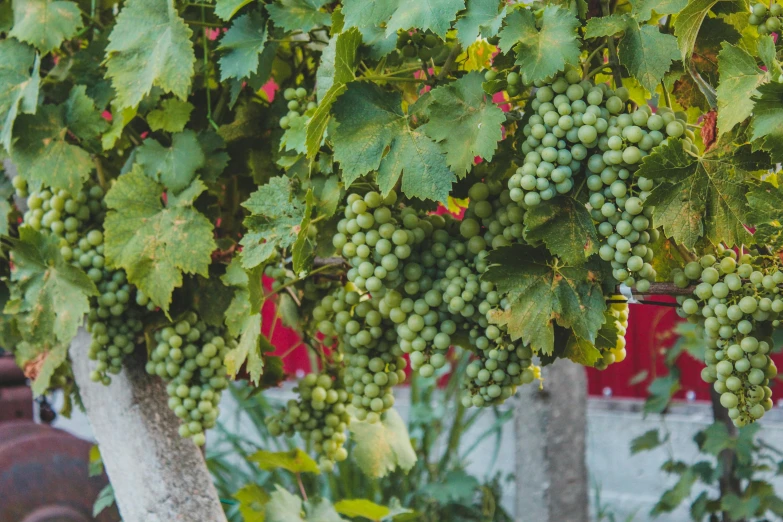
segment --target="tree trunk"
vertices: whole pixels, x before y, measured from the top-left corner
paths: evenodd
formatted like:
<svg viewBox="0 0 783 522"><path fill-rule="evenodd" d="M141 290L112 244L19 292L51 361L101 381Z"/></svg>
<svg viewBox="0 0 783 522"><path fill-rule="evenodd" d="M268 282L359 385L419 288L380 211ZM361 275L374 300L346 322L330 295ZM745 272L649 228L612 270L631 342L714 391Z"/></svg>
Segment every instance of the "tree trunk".
<svg viewBox="0 0 783 522"><path fill-rule="evenodd" d="M515 423L517 444L516 455L516 483L517 487L516 506L517 520L541 522L588 522L588 481L585 457L586 443L586 376L583 367L566 360L559 360L553 365L543 368L544 389L540 390L535 384L521 387L515 410Z"/></svg>
<svg viewBox="0 0 783 522"><path fill-rule="evenodd" d="M74 374L95 437L98 442L105 468L114 489L117 505L124 522L225 522L226 518L201 452L190 440L181 438L178 433L179 420L168 407L165 386L159 378L147 375L144 370L144 358L137 352L138 357L128 357L123 373L113 377L109 387L90 382L88 355L91 338L83 329L73 341L70 350Z"/></svg>

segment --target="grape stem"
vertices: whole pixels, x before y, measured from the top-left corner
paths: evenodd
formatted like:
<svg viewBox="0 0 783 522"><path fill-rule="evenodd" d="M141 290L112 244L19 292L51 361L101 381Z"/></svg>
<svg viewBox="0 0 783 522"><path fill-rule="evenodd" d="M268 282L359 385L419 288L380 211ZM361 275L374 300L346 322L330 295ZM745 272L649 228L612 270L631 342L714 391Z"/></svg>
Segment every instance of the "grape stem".
<svg viewBox="0 0 783 522"><path fill-rule="evenodd" d="M302 496L304 501L307 502L308 498L302 481L301 474L300 472L296 472L296 476L298 485Z"/></svg>
<svg viewBox="0 0 783 522"><path fill-rule="evenodd" d="M456 59L459 55L462 50L461 44L457 43L452 48L448 56L436 78L437 81L444 79L449 72L454 63Z"/></svg>

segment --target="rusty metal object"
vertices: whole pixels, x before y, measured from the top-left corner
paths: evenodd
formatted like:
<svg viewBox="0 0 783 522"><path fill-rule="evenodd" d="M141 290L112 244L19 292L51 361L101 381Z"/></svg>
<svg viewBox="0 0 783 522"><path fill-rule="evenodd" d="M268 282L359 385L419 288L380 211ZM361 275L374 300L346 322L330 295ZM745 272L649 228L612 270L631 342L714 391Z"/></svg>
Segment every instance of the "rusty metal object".
<svg viewBox="0 0 783 522"><path fill-rule="evenodd" d="M106 477L88 477L89 455L91 444L60 430L28 421L0 423L0 522L114 522L120 519L115 508L107 509L96 518L92 518L92 507L100 491L107 483Z"/></svg>

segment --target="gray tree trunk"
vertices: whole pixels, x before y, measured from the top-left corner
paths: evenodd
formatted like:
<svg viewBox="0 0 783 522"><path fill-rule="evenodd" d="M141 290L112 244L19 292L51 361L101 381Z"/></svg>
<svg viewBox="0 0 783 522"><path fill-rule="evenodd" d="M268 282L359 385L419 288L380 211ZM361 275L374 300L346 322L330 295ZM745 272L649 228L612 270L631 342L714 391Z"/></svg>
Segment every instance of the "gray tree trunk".
<svg viewBox="0 0 783 522"><path fill-rule="evenodd" d="M588 481L585 457L586 433L587 383L583 367L566 360L559 360L553 365L543 368L544 389L540 390L536 384L520 387L515 410L515 423L517 444L516 455L516 521L521 522L588 522Z"/></svg>
<svg viewBox="0 0 783 522"><path fill-rule="evenodd" d="M143 357L128 361L121 375L113 376L111 385L107 387L90 381L88 355L90 336L83 329L73 341L70 350L74 373L94 435L99 445L105 468L114 489L117 505L124 522L225 522L226 518L201 452L189 439L182 439L178 433L179 420L167 406L167 394L162 380L145 374Z"/></svg>

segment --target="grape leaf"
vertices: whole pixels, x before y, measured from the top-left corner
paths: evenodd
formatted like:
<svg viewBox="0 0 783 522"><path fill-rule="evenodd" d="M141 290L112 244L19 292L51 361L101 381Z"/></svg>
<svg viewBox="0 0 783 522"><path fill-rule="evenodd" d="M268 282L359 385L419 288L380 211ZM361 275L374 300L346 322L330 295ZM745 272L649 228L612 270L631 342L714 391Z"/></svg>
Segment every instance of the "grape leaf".
<svg viewBox="0 0 783 522"><path fill-rule="evenodd" d="M671 35L661 33L657 26L645 25L640 27L632 22L628 28L618 47L620 61L641 84L650 91L654 92L656 88L670 67L672 62L679 58L676 38Z"/></svg>
<svg viewBox="0 0 783 522"><path fill-rule="evenodd" d="M307 191L305 198L306 205L303 217L297 237L292 249L292 267L295 274L299 274L307 269L312 262L314 247L313 241L309 236L309 231L315 199L312 188Z"/></svg>
<svg viewBox="0 0 783 522"><path fill-rule="evenodd" d="M458 12L465 8L465 0L388 0L390 4L394 3L396 8L387 23L386 30L387 37L401 30L408 30L414 28L424 31L431 30L442 38L446 39L446 33L455 19Z"/></svg>
<svg viewBox="0 0 783 522"><path fill-rule="evenodd" d="M569 197L561 196L549 202L544 202L540 205L530 208L525 217L526 230L525 237L527 241L533 243L543 241L550 252L559 257L566 263L570 265L581 265L598 250L599 241L593 220L584 205Z"/></svg>
<svg viewBox="0 0 783 522"><path fill-rule="evenodd" d="M750 190L746 196L750 207L750 219L755 229L754 238L758 243L771 246L775 252L783 249L783 216L780 211L783 207L783 187L775 187L771 183L761 182Z"/></svg>
<svg viewBox="0 0 783 522"><path fill-rule="evenodd" d="M307 513L307 522L348 522L339 515L329 500L322 497L314 499L308 499L305 503L305 509Z"/></svg>
<svg viewBox="0 0 783 522"><path fill-rule="evenodd" d="M627 14L620 14L616 13L603 17L594 17L589 19L585 31L585 38L589 39L610 36L626 31L633 22L632 18Z"/></svg>
<svg viewBox="0 0 783 522"><path fill-rule="evenodd" d="M601 353L594 344L576 335L571 335L566 344L562 357L566 358L577 364L592 368L602 357Z"/></svg>
<svg viewBox="0 0 783 522"><path fill-rule="evenodd" d="M116 19L116 23L109 37L109 44L106 49L106 76L111 79L116 93L116 101L119 108L134 107L156 86L183 99L187 98L194 72L195 56L191 40L192 32L178 13L172 0L127 0Z"/></svg>
<svg viewBox="0 0 783 522"><path fill-rule="evenodd" d="M216 0L214 13L220 18L225 21L229 21L236 13L246 5L252 2L252 0Z"/></svg>
<svg viewBox="0 0 783 522"><path fill-rule="evenodd" d="M25 339L33 344L60 342L68 345L75 335L89 309L89 296L99 295L95 285L80 268L73 266L61 257L59 239L53 235L43 234L23 225L19 230L19 239L8 239L11 243L11 259L13 266L11 273L11 296L5 307L5 312L18 314L18 327Z"/></svg>
<svg viewBox="0 0 783 522"><path fill-rule="evenodd" d="M225 169L230 159L229 154L224 150L226 145L221 136L210 128L200 132L198 136L199 144L205 157L205 163L200 172L200 177L206 182L215 182Z"/></svg>
<svg viewBox="0 0 783 522"><path fill-rule="evenodd" d="M488 258L492 265L482 278L495 283L498 291L505 293L511 307L504 311L496 310L490 319L494 324L506 325L513 340L520 339L538 353L550 355L554 352L554 323L572 329L575 334L591 342L595 341L597 333L603 321L606 305L601 289L599 273L588 265L576 267L565 265L554 259L544 250L524 245L516 245L493 251Z"/></svg>
<svg viewBox="0 0 783 522"><path fill-rule="evenodd" d="M682 9L674 20L674 32L677 38L682 61L690 61L698 34L704 19L712 8L721 0L692 0Z"/></svg>
<svg viewBox="0 0 783 522"><path fill-rule="evenodd" d="M307 522L303 517L302 506L302 502L299 497L291 494L276 483L275 490L270 496L265 508L265 522Z"/></svg>
<svg viewBox="0 0 783 522"><path fill-rule="evenodd" d="M631 2L633 6L632 14L640 22L645 22L651 19L653 11L661 15L675 14L679 12L687 6L689 0L636 0Z"/></svg>
<svg viewBox="0 0 783 522"><path fill-rule="evenodd" d="M381 478L393 471L398 467L407 472L415 465L417 458L411 443L405 423L395 409L390 409L383 416L381 422L369 423L352 419L349 428L356 446L352 450L352 459L366 475L372 478Z"/></svg>
<svg viewBox="0 0 783 522"><path fill-rule="evenodd" d="M344 499L335 503L334 507L337 512L343 515L353 518L362 517L374 521L379 521L390 515L391 511L388 507L377 504L369 500L363 499Z"/></svg>
<svg viewBox="0 0 783 522"><path fill-rule="evenodd" d="M248 483L235 493L232 497L239 502L239 509L243 522L264 522L264 511L266 503L269 501L270 496L266 491L256 484L252 483Z"/></svg>
<svg viewBox="0 0 783 522"><path fill-rule="evenodd" d="M616 318L611 313L611 311L608 307L604 315L604 321L596 336L595 347L599 349L613 349L616 347L619 337L621 337Z"/></svg>
<svg viewBox="0 0 783 522"><path fill-rule="evenodd" d="M769 152L773 163L780 163L783 159L783 85L778 83L770 83L758 87L758 94L754 99L755 103L754 112L751 124L751 140L754 150L763 150Z"/></svg>
<svg viewBox="0 0 783 522"><path fill-rule="evenodd" d="M754 97L759 95L758 86L766 80L766 76L756 64L756 59L739 47L724 42L718 57L718 68L720 76L720 81L717 88L718 108L718 117L717 124L720 135L727 132L752 115L754 104Z"/></svg>
<svg viewBox="0 0 783 522"><path fill-rule="evenodd" d="M124 128L137 114L137 108L131 107L121 109L114 103L112 103L112 119L111 126L107 132L102 137L102 146L104 151L112 149L121 136Z"/></svg>
<svg viewBox="0 0 783 522"><path fill-rule="evenodd" d="M299 30L305 33L319 26L325 26L327 27L331 25L331 16L327 13L319 10L330 1L328 0L279 0L266 6L267 11L270 17L276 26L280 27L287 31Z"/></svg>
<svg viewBox="0 0 783 522"><path fill-rule="evenodd" d="M248 232L239 243L243 246L243 266L248 269L257 266L266 261L279 249L291 247L295 242L303 218L304 210L301 204L293 195L293 191L289 179L283 175L272 179L256 191L241 205L252 213L245 221Z"/></svg>
<svg viewBox="0 0 783 522"><path fill-rule="evenodd" d="M382 2L369 2L365 0L343 0L344 27L356 27L362 32L367 28L380 25L388 20L394 13L397 7L397 0L386 1Z"/></svg>
<svg viewBox="0 0 783 522"><path fill-rule="evenodd" d="M14 26L9 35L34 46L44 55L49 53L60 46L63 40L73 38L83 26L79 7L76 3L69 1L43 0L13 0Z"/></svg>
<svg viewBox="0 0 783 522"><path fill-rule="evenodd" d="M147 122L151 130L156 131L161 130L172 133L182 132L190 119L194 106L188 102L175 98L167 98L161 102L160 108L150 111L147 116Z"/></svg>
<svg viewBox="0 0 783 522"><path fill-rule="evenodd" d="M67 122L68 130L80 139L87 140L95 139L103 133L108 128L108 124L96 107L93 101L86 93L86 86L82 85L77 85L72 88L68 98L65 103L65 109L64 120Z"/></svg>
<svg viewBox="0 0 783 522"><path fill-rule="evenodd" d="M355 79L356 56L358 49L362 42L361 34L356 28L351 28L344 32L339 34L332 38L322 54L320 65L316 74L316 90L319 102L316 110L307 124L305 141L308 158L314 158L319 150L331 116L331 108L336 99L345 92L347 83Z"/></svg>
<svg viewBox="0 0 783 522"><path fill-rule="evenodd" d="M143 173L137 164L130 172L119 177L104 198L109 209L104 225L105 233L105 256L108 265L125 269L129 281L140 289L158 306L167 313L173 289L182 285L182 274L197 274L207 277L212 253L216 247L213 237L213 225L206 217L193 207L194 200L207 188L200 180L196 180L178 195L168 194L166 206L162 202L163 187Z"/></svg>
<svg viewBox="0 0 783 522"><path fill-rule="evenodd" d="M205 165L205 157L195 133L191 129L173 135L171 146L165 148L157 141L151 138L146 139L136 152L136 163L142 167L145 174L157 182L161 183L170 190L177 193L190 186L191 182L195 179L197 170Z"/></svg>
<svg viewBox="0 0 783 522"><path fill-rule="evenodd" d="M563 70L567 64L578 64L581 50L576 30L580 25L579 20L571 12L556 6L549 6L544 9L541 21L541 29L537 30L535 15L529 9L517 9L506 16L504 27L501 31L499 46L505 53L513 48L517 56L515 63L520 66L520 70L524 83L528 84L548 78Z"/></svg>
<svg viewBox="0 0 783 522"><path fill-rule="evenodd" d="M220 41L219 49L224 52L219 61L222 81L233 77L239 79L245 78L257 72L261 54L264 50L267 39L266 23L260 11L254 10L236 19Z"/></svg>
<svg viewBox="0 0 783 522"><path fill-rule="evenodd" d="M36 112L40 79L39 75L40 59L34 49L13 39L0 40L0 141L6 149L10 151L13 125L19 112L31 114Z"/></svg>
<svg viewBox="0 0 783 522"><path fill-rule="evenodd" d="M498 143L502 138L502 125L505 121L504 113L483 90L482 85L484 80L482 73L474 72L466 75L454 82L437 88L431 91L432 100L429 106L429 122L420 129L438 143L446 156L447 163L453 172L462 177L472 169L475 157L478 156L488 161L492 159Z"/></svg>
<svg viewBox="0 0 783 522"><path fill-rule="evenodd" d="M661 439L659 429L652 429L639 436L632 439L630 447L631 454L634 455L640 452L657 448L667 440L668 436Z"/></svg>
<svg viewBox="0 0 783 522"><path fill-rule="evenodd" d="M39 397L48 391L51 385L51 379L55 373L68 359L68 351L70 344L69 342L62 342L50 347L48 342L43 341L43 350L44 358L37 375L32 382L31 387L34 397ZM36 343L39 348L42 344Z"/></svg>
<svg viewBox="0 0 783 522"><path fill-rule="evenodd" d="M334 157L341 164L343 180L347 187L361 176L373 170L378 170L378 182L383 193L388 194L402 175L402 190L407 196L446 202L452 184L456 178L446 165L446 160L439 147L419 129L411 129L409 115L403 113L401 106L402 100L399 94L386 92L374 84L351 83L333 105L333 114L338 124L333 131Z"/></svg>
<svg viewBox="0 0 783 522"><path fill-rule="evenodd" d="M669 142L656 148L653 153L646 157L637 174L659 182L647 202L655 208L653 215L653 227L662 227L666 236L691 249L701 237L705 237L715 244L722 242L731 245L746 243L751 238L743 225L748 222L748 206L745 197L747 188L742 175L746 168L743 162L752 158L747 146L727 151L716 150L698 158L685 152L682 140L669 140Z"/></svg>
<svg viewBox="0 0 783 522"><path fill-rule="evenodd" d="M22 115L18 118L14 127L15 140L11 149L11 158L16 165L21 176L25 178L31 186L37 187L42 184L57 189L64 189L75 195L81 188L83 180L87 179L93 167L92 159L84 149L67 141L69 123L66 119L66 104L57 106L51 105L41 106L36 115Z"/></svg>
<svg viewBox="0 0 783 522"><path fill-rule="evenodd" d="M457 31L457 38L464 48L468 48L478 37L489 38L496 36L506 15L506 9L505 2L501 3L503 9L499 9L499 2L496 0L468 0L466 13L456 22L455 27Z"/></svg>
<svg viewBox="0 0 783 522"><path fill-rule="evenodd" d="M320 474L321 471L317 464L312 458L299 448L295 448L289 451L277 452L272 452L264 450L260 450L246 458L248 461L256 463L262 470L271 471L282 469L295 473L307 473Z"/></svg>

